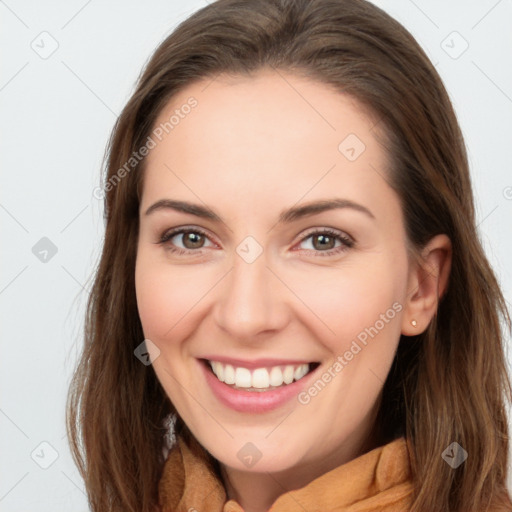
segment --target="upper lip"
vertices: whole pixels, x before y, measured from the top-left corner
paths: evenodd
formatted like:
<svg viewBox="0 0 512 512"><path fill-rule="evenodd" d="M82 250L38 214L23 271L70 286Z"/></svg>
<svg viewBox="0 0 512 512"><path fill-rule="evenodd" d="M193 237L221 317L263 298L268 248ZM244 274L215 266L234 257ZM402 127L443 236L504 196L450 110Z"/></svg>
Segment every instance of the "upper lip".
<svg viewBox="0 0 512 512"><path fill-rule="evenodd" d="M313 360L286 359L264 358L246 360L235 358L231 358L224 356L208 355L201 358L211 361L217 361L225 364L229 364L235 367L241 367L249 369L254 369L266 367L281 366L293 365L293 366L302 364L313 363Z"/></svg>

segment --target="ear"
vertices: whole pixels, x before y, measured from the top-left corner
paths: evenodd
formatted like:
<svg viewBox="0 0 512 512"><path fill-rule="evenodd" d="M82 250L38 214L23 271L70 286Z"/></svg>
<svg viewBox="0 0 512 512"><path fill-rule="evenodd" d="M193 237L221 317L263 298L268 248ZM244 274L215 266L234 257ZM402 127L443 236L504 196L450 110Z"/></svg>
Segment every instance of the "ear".
<svg viewBox="0 0 512 512"><path fill-rule="evenodd" d="M407 295L405 301L404 313L402 317L402 334L408 336L417 335L424 331L437 311L439 300L447 289L452 259L452 245L448 236L443 233L432 238L424 248L421 253L423 264L415 263L411 266L408 279ZM416 321L416 328L411 323L412 319Z"/></svg>

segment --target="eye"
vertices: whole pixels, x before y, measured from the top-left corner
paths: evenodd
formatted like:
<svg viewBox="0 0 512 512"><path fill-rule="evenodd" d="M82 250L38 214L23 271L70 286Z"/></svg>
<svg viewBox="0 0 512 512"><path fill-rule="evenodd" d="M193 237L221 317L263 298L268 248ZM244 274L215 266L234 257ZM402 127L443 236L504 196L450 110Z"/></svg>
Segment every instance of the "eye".
<svg viewBox="0 0 512 512"><path fill-rule="evenodd" d="M157 243L165 246L166 250L180 255L191 254L201 254L203 246L205 240L209 240L207 233L199 228L185 227L181 227L163 233ZM179 239L180 237L185 248L176 247L175 243L170 241L174 238Z"/></svg>
<svg viewBox="0 0 512 512"><path fill-rule="evenodd" d="M201 249L205 247L205 240L209 241L209 237L207 233L200 228L192 227L181 227L164 232L157 243L165 246L165 249L172 253L180 255L193 255L202 254ZM328 228L312 230L300 240L300 245L307 240L312 239L311 249L300 249L299 252L310 254L312 251L314 256L331 256L342 253L355 245L353 240L341 232ZM180 236L183 248L177 247L175 242L172 242L173 237L179 240ZM337 246L335 242L340 242Z"/></svg>
<svg viewBox="0 0 512 512"><path fill-rule="evenodd" d="M313 251L313 255L322 257L331 256L342 253L355 245L353 240L342 233L332 229L328 228L320 230L316 230L303 237L300 243L304 243L307 239L312 239L311 248L306 251L307 252ZM337 246L336 246L337 240L341 243ZM299 252L303 252L302 248Z"/></svg>

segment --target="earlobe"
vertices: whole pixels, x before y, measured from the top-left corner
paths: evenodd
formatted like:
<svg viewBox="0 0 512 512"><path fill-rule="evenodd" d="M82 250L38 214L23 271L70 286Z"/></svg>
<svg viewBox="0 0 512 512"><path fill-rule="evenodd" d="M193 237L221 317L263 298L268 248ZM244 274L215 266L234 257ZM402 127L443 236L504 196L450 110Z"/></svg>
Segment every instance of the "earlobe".
<svg viewBox="0 0 512 512"><path fill-rule="evenodd" d="M404 312L402 323L402 334L408 336L420 334L426 329L437 310L440 299L445 293L448 286L452 257L452 245L448 236L443 233L432 238L422 251L422 264L416 264L409 274L408 293L405 299L406 306Z"/></svg>

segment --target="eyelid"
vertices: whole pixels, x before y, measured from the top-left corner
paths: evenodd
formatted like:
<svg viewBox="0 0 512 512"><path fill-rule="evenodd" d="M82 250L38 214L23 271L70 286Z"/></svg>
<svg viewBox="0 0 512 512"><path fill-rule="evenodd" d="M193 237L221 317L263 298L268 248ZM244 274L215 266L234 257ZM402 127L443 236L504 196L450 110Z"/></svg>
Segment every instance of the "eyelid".
<svg viewBox="0 0 512 512"><path fill-rule="evenodd" d="M298 240L299 242L303 240L313 234L331 233L332 234L348 241L355 243L355 240L346 232L339 229L328 226L324 226L318 227L308 228L305 233L301 234Z"/></svg>
<svg viewBox="0 0 512 512"><path fill-rule="evenodd" d="M219 245L212 241L212 235L206 230L197 226L189 226L181 226L164 231L157 242L157 244L161 243L161 244L165 243L176 235L183 234L187 232L196 232L203 235L211 241L216 245ZM198 252L200 249L196 251L193 252Z"/></svg>

